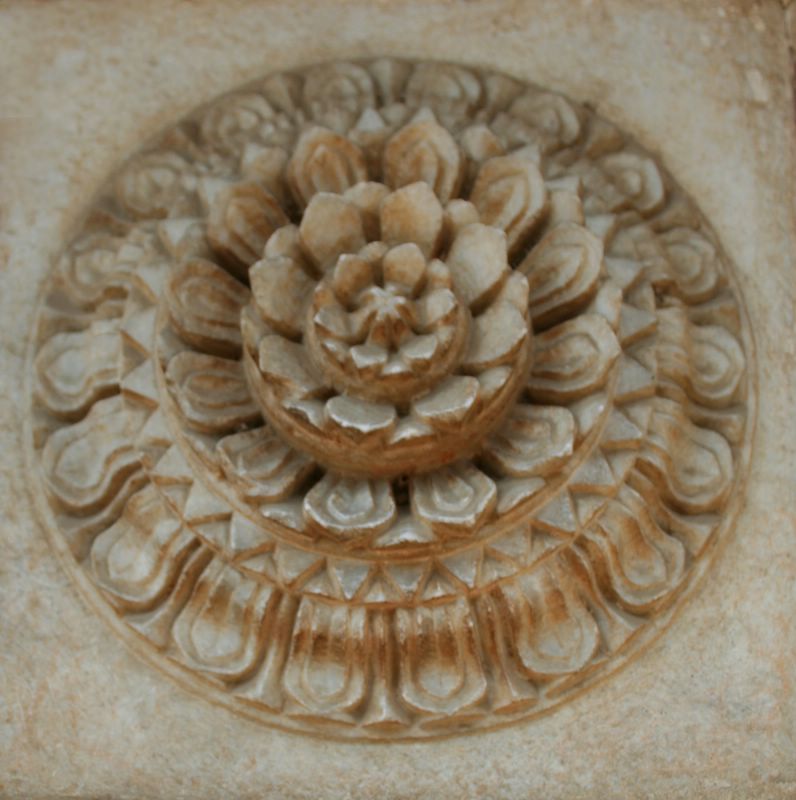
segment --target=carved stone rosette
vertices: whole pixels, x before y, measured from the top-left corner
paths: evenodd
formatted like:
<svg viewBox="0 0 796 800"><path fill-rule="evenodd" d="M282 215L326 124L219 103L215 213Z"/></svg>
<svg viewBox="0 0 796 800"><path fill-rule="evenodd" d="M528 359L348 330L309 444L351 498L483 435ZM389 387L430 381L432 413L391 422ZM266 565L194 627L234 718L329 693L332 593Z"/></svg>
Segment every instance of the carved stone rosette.
<svg viewBox="0 0 796 800"><path fill-rule="evenodd" d="M349 738L418 738L493 726L544 711L628 656L664 625L680 592L700 574L742 484L751 424L748 331L726 259L703 216L654 160L608 122L565 98L496 74L447 64L378 61L327 64L267 79L204 107L127 163L101 195L45 287L32 353L32 446L54 535L83 587L155 662L242 712L285 728Z"/></svg>

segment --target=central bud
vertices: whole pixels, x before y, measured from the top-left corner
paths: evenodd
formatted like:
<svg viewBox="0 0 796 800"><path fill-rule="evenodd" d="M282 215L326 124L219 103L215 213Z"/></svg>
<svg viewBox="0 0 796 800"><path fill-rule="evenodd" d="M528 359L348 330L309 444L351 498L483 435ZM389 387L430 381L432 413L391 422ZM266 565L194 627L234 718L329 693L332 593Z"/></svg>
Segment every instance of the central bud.
<svg viewBox="0 0 796 800"><path fill-rule="evenodd" d="M367 245L357 254L341 254L329 276L321 281L314 292L305 329L308 349L315 366L339 393L380 402L392 402L406 410L410 402L429 390L453 369L462 356L470 328L470 316L453 291L453 282L447 265L439 259L428 261L418 245L412 242L389 247L378 240Z"/></svg>
<svg viewBox="0 0 796 800"><path fill-rule="evenodd" d="M456 199L443 206L427 182L418 182L393 190L379 182L360 182L341 194L318 192L309 201L299 226L286 225L271 234L263 259L250 269L254 303L242 316L247 376L267 420L286 440L338 474L386 478L430 470L474 455L484 437L500 423L527 379L531 353L527 280L508 265L506 236L502 229L481 223L474 204Z"/></svg>

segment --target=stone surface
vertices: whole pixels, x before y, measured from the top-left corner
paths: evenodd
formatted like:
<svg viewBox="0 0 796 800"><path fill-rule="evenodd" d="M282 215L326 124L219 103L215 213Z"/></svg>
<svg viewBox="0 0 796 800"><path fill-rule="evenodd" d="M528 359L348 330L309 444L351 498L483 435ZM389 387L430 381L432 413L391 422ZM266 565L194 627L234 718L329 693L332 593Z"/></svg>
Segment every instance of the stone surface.
<svg viewBox="0 0 796 800"><path fill-rule="evenodd" d="M744 490L756 397L750 329L730 265L708 223L659 164L607 121L564 97L499 74L452 63L382 59L338 61L269 76L200 108L126 163L108 183L51 273L34 323L30 410L31 460L54 545L93 605L165 669L180 668L207 693L268 724L342 739L422 739L498 726L543 713L623 661L664 627L732 525Z"/></svg>
<svg viewBox="0 0 796 800"><path fill-rule="evenodd" d="M665 636L620 673L545 718L486 734L410 745L348 745L272 732L194 697L131 656L81 604L58 566L30 506L19 428L28 404L15 376L3 384L9 411L5 467L8 552L2 580L4 640L11 643L0 662L6 712L0 773L9 796L226 796L465 796L786 796L794 791L793 636L787 611L794 600L790 463L794 447L788 412L792 247L790 143L791 127L787 42L782 11L778 4L658 8L618 2L544 14L532 4L434 4L382 24L399 4L368 10L348 3L339 11L345 24L335 41L303 38L327 25L323 7L235 6L220 26L211 22L219 6L137 6L135 12L68 4L68 27L92 33L94 45L69 40L54 6L4 6L8 90L1 101L5 140L2 213L4 375L20 376L37 289L88 199L117 162L149 136L202 100L271 70L323 59L392 54L454 58L465 43L469 58L589 102L657 153L707 215L736 265L757 345L760 410L757 439L744 511L712 570ZM447 37L438 42L436 26L446 26ZM190 60L208 74L179 65Z"/></svg>

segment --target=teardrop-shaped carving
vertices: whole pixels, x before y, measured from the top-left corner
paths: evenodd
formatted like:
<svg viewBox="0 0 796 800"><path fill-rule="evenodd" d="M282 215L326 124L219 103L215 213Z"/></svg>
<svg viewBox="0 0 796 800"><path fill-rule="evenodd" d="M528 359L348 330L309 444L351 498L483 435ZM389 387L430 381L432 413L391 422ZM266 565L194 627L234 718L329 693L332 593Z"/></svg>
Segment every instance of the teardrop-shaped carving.
<svg viewBox="0 0 796 800"><path fill-rule="evenodd" d="M466 68L456 65L435 63L417 65L413 71L406 86L406 101L408 105L418 108L429 108L444 121L452 123L466 116L478 103L482 95L481 81L478 76Z"/></svg>
<svg viewBox="0 0 796 800"><path fill-rule="evenodd" d="M228 480L238 487L245 497L253 501L278 501L287 498L302 486L315 469L315 464L304 455L291 448L269 426L226 436L219 442L217 447L223 470Z"/></svg>
<svg viewBox="0 0 796 800"><path fill-rule="evenodd" d="M112 300L120 300L126 296L132 275L137 267L148 262L153 256L154 238L147 232L135 228L123 236L107 233L89 233L79 238L71 250L60 259L57 272L61 280L62 287L70 299L78 305L91 307Z"/></svg>
<svg viewBox="0 0 796 800"><path fill-rule="evenodd" d="M291 338L297 338L301 335L303 314L310 299L315 283L297 261L289 257L279 256L266 258L255 263L250 270L250 280L257 311L264 322L276 331Z"/></svg>
<svg viewBox="0 0 796 800"><path fill-rule="evenodd" d="M477 311L482 310L491 303L510 275L507 257L505 237L499 230L479 223L473 223L465 226L458 230L453 241L446 261L458 296L471 308Z"/></svg>
<svg viewBox="0 0 796 800"><path fill-rule="evenodd" d="M325 128L315 127L302 134L287 168L287 179L294 196L302 207L306 206L314 194L318 192L342 193L356 184L368 179L367 167L364 155L359 148L347 139Z"/></svg>
<svg viewBox="0 0 796 800"><path fill-rule="evenodd" d="M365 246L364 223L362 214L357 206L336 193L318 190L309 201L299 228L300 239L304 250L319 275L333 266L339 257L345 254L355 253Z"/></svg>
<svg viewBox="0 0 796 800"><path fill-rule="evenodd" d="M341 133L347 131L365 109L371 108L375 101L375 89L373 79L368 71L360 66L346 61L312 68L306 75L303 90L303 102L313 118L319 123Z"/></svg>
<svg viewBox="0 0 796 800"><path fill-rule="evenodd" d="M436 532L441 534L458 535L474 531L484 523L491 513L496 503L497 491L495 484L490 478L470 463L462 462L424 475L414 476L411 480L411 499L413 511Z"/></svg>
<svg viewBox="0 0 796 800"><path fill-rule="evenodd" d="M641 614L651 613L679 584L685 566L685 550L680 542L663 531L653 518L642 498L629 489L622 491L623 502L616 500L610 502L594 529L587 533L587 544L604 590L617 599L621 606L632 613Z"/></svg>
<svg viewBox="0 0 796 800"><path fill-rule="evenodd" d="M77 423L58 429L49 437L42 453L42 464L47 485L54 496L67 511L77 515L87 515L104 508L125 484L130 475L140 468L139 456L134 447L135 434L142 420L127 407L118 395L98 401L84 419Z"/></svg>
<svg viewBox="0 0 796 800"><path fill-rule="evenodd" d="M437 197L429 185L423 182L409 183L394 192L385 195L378 208L378 223L380 238L390 247L403 244L411 244L420 250L425 259L429 259L437 253L443 233L443 210Z"/></svg>
<svg viewBox="0 0 796 800"><path fill-rule="evenodd" d="M475 622L467 601L459 600L444 605L397 609L395 613L395 625L400 654L398 691L401 701L414 711L426 715L445 715L444 723L455 724L456 717L474 709L486 695L487 685L477 641Z"/></svg>
<svg viewBox="0 0 796 800"><path fill-rule="evenodd" d="M368 636L366 613L365 608L330 605L306 597L301 600L294 626L292 643L283 678L286 692L299 705L291 713L322 718L348 718L362 706L367 696L368 686L367 664Z"/></svg>
<svg viewBox="0 0 796 800"><path fill-rule="evenodd" d="M482 456L486 464L503 475L515 477L544 476L561 466L572 455L576 430L575 420L569 409L553 406L518 405L512 411L503 426L486 441Z"/></svg>
<svg viewBox="0 0 796 800"><path fill-rule="evenodd" d="M547 205L547 194L543 178L537 166L529 157L517 154L488 159L480 168L469 199L476 207L482 222L505 231L509 255L514 254L544 215Z"/></svg>
<svg viewBox="0 0 796 800"><path fill-rule="evenodd" d="M169 362L166 372L166 381L179 409L189 426L197 431L209 433L227 433L260 419L260 413L250 394L240 362L188 351L175 355Z"/></svg>
<svg viewBox="0 0 796 800"><path fill-rule="evenodd" d="M388 142L383 153L383 173L385 183L394 189L421 181L430 185L443 205L458 194L464 174L464 162L458 146L450 133L432 118L419 120L401 128Z"/></svg>
<svg viewBox="0 0 796 800"><path fill-rule="evenodd" d="M489 695L493 710L497 713L503 715L513 714L528 709L538 701L538 692L534 683L519 668L513 649L511 634L511 619L504 615L500 603L490 594L481 594L475 600L473 604L477 617L482 648L486 655L490 666L490 680Z"/></svg>
<svg viewBox="0 0 796 800"><path fill-rule="evenodd" d="M661 310L658 314L660 339L657 350L661 373L679 386L695 401L713 408L724 408L735 401L745 370L745 357L737 340L726 328L715 325L698 325L690 323L685 309L681 307L672 307Z"/></svg>
<svg viewBox="0 0 796 800"><path fill-rule="evenodd" d="M260 665L267 642L268 617L278 602L279 593L269 584L252 580L220 561L215 561L200 577L188 602L175 621L173 629L174 641L186 659L195 667L228 682L239 682L252 675Z"/></svg>
<svg viewBox="0 0 796 800"><path fill-rule="evenodd" d="M34 366L35 371L37 396L50 412L65 419L79 419L96 400L115 392L118 386L118 362L121 344L118 320L97 320L84 331L57 333L46 342L37 353Z"/></svg>
<svg viewBox="0 0 796 800"><path fill-rule="evenodd" d="M720 263L715 247L706 237L697 231L686 227L677 227L661 234L661 242L665 251L674 280L674 289L687 303L698 303L709 299L722 284Z"/></svg>
<svg viewBox="0 0 796 800"><path fill-rule="evenodd" d="M310 524L327 534L341 538L380 533L388 528L395 519L397 511L389 482L382 480L372 480L356 478L342 478L328 474L307 493L304 502L304 512Z"/></svg>
<svg viewBox="0 0 796 800"><path fill-rule="evenodd" d="M199 206L196 191L196 179L188 162L177 153L165 151L146 154L133 160L117 178L115 185L117 199L122 208L136 218L151 219L174 217L193 216Z"/></svg>
<svg viewBox="0 0 796 800"><path fill-rule="evenodd" d="M577 399L600 388L605 384L610 371L621 351L614 332L602 316L595 314L584 314L554 327L535 337L535 347L532 374L528 384L529 395L534 401L560 403Z"/></svg>
<svg viewBox="0 0 796 800"><path fill-rule="evenodd" d="M555 227L541 239L518 267L527 276L529 287L529 309L535 330L541 330L573 315L588 304L595 294L602 268L603 244L593 233L579 224L566 222Z"/></svg>
<svg viewBox="0 0 796 800"><path fill-rule="evenodd" d="M525 124L533 133L521 141L535 144L543 154L574 144L579 138L581 131L581 123L577 109L563 97L557 94L545 92L524 93L513 101L509 111L510 115Z"/></svg>
<svg viewBox="0 0 796 800"><path fill-rule="evenodd" d="M605 156L600 163L603 173L610 183L610 191L606 193L609 211L615 212L630 208L648 216L659 210L665 202L666 192L662 176L653 160L632 152L626 151Z"/></svg>
<svg viewBox="0 0 796 800"><path fill-rule="evenodd" d="M732 451L726 439L719 433L695 425L689 421L680 404L658 397L650 421L650 444L639 455L639 464L642 470L660 483L663 495L676 509L689 514L698 514L719 509L725 501L732 485L734 474Z"/></svg>
<svg viewBox="0 0 796 800"><path fill-rule="evenodd" d="M274 197L256 182L242 182L226 187L220 188L208 198L207 239L214 251L220 255L239 276L245 278L249 267L262 256L266 243L273 232L290 221Z"/></svg>
<svg viewBox="0 0 796 800"><path fill-rule="evenodd" d="M91 564L99 583L110 595L115 606L127 612L141 613L157 606L171 591L187 558L199 544L193 534L183 528L181 521L169 508L157 490L149 485L130 498L120 519L96 538L91 549Z"/></svg>
<svg viewBox="0 0 796 800"><path fill-rule="evenodd" d="M520 354L528 350L530 342L529 328L526 314L511 303L497 301L474 319L471 329L470 342L461 365L462 371L477 374L493 368L518 362L528 363Z"/></svg>
<svg viewBox="0 0 796 800"><path fill-rule="evenodd" d="M399 704L395 690L398 668L397 648L392 623L392 614L376 611L369 614L370 658L373 672L369 697L363 717L362 723L366 728L383 733L394 733L408 726L410 722L410 714Z"/></svg>
<svg viewBox="0 0 796 800"><path fill-rule="evenodd" d="M286 144L292 137L294 125L287 116L278 112L263 95L253 92L239 92L225 97L210 107L203 116L200 123L200 130L202 141L227 156L238 156L247 144L254 141L266 144Z"/></svg>
<svg viewBox="0 0 796 800"><path fill-rule="evenodd" d="M736 338L725 327L714 325L692 325L690 329L691 335L691 349L693 361L689 374L690 395L699 402L712 407L723 407L737 400L738 391L745 372L745 359L742 348Z"/></svg>
<svg viewBox="0 0 796 800"><path fill-rule="evenodd" d="M596 622L565 574L552 572L550 568L542 568L498 589L506 611L510 615L518 665L529 677L539 680L550 680L574 673L585 666L594 655L600 643L600 635Z"/></svg>
<svg viewBox="0 0 796 800"><path fill-rule="evenodd" d="M223 270L209 261L194 259L180 265L169 284L166 295L172 322L182 338L200 350L219 356L238 357L241 348L240 313L250 298L249 290Z"/></svg>

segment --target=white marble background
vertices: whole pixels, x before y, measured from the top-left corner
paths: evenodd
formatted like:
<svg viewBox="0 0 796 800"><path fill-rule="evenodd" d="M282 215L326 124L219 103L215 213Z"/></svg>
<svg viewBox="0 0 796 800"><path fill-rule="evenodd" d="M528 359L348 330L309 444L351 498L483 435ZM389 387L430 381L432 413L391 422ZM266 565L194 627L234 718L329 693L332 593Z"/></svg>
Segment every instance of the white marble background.
<svg viewBox="0 0 796 800"><path fill-rule="evenodd" d="M796 431L793 417L796 378L793 112L787 32L781 3L740 0L576 0L554 3L537 0L265 0L143 0L124 2L0 0L0 797L335 798L791 798L796 796ZM33 513L24 463L22 431L26 339L40 282L94 190L119 161L146 137L212 96L266 72L322 59L385 54L463 60L494 67L588 101L655 151L707 214L737 265L757 342L760 403L757 438L745 511L705 581L661 639L618 674L541 720L487 734L419 744L346 745L272 731L194 697L133 655L80 599L53 555Z"/></svg>

